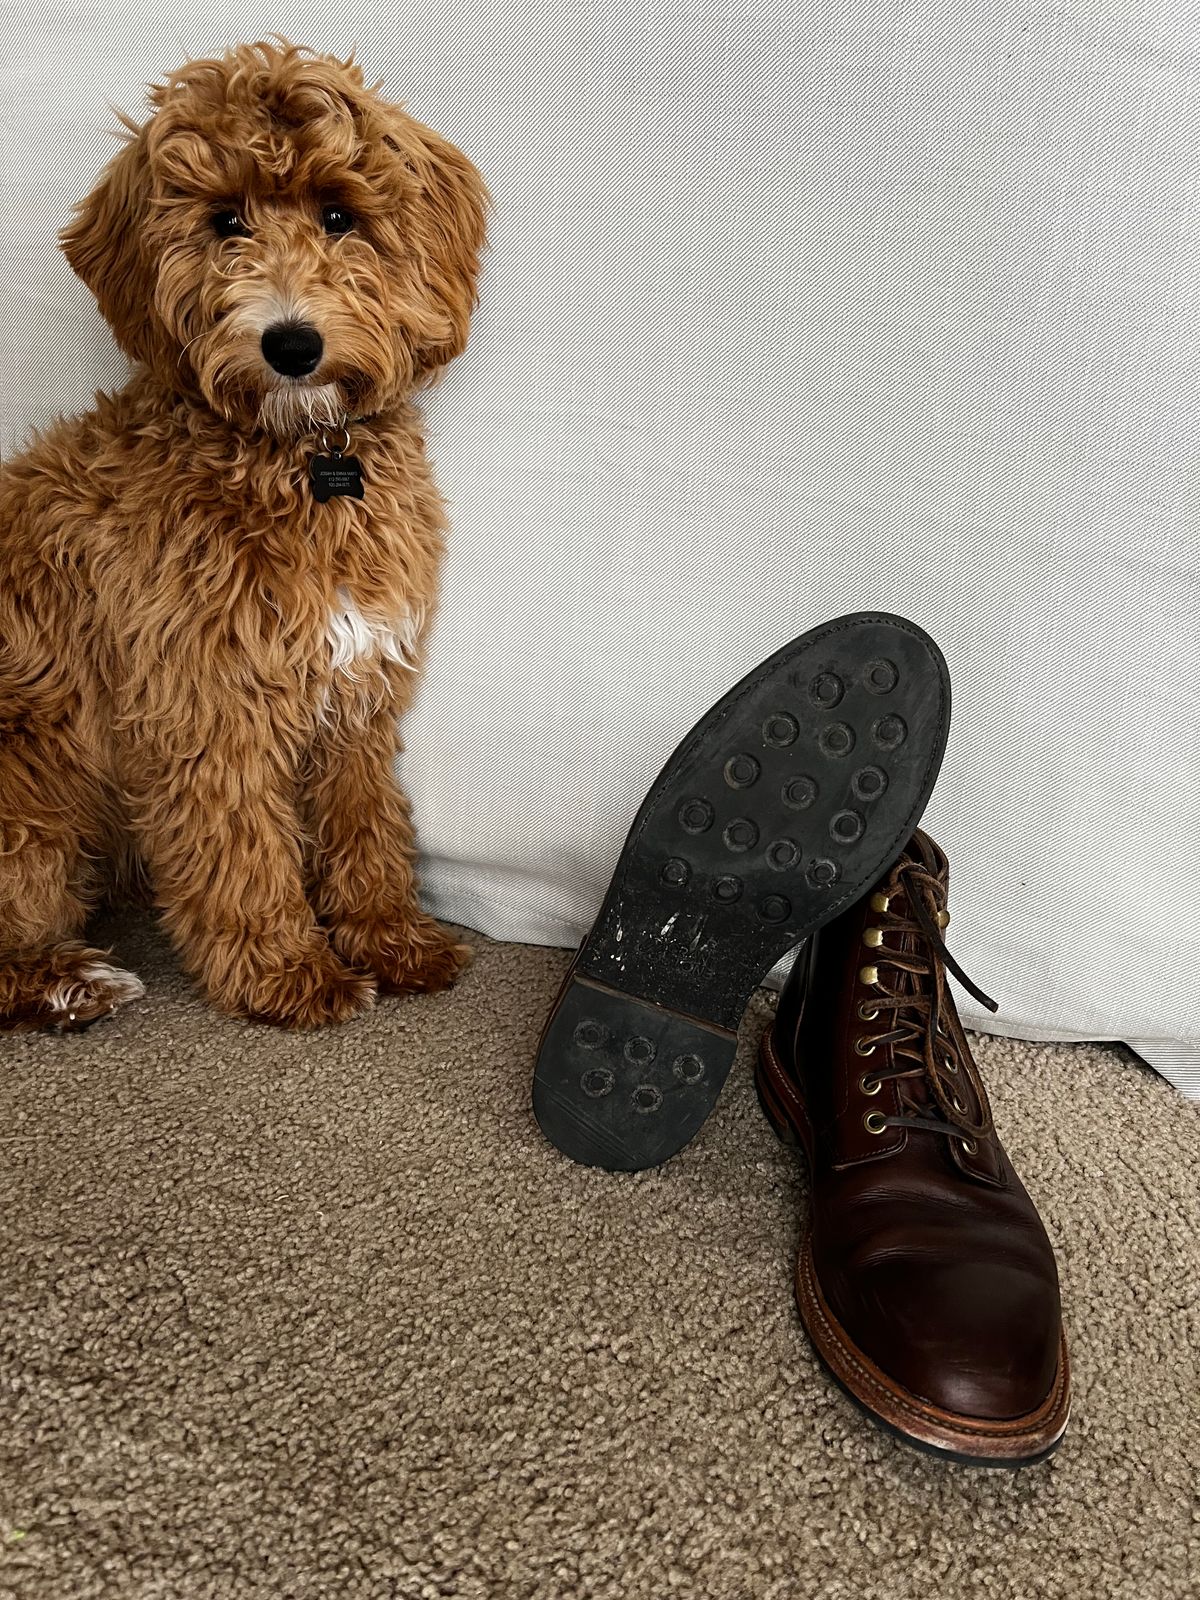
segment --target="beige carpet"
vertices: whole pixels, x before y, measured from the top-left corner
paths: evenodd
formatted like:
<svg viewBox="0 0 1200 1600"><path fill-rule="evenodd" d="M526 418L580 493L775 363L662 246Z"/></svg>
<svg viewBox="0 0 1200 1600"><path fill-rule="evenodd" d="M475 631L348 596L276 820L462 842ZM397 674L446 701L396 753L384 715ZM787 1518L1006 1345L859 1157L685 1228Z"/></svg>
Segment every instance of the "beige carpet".
<svg viewBox="0 0 1200 1600"><path fill-rule="evenodd" d="M953 1600L959 1596L1174 1599L1199 1592L1196 1492L1200 1444L1196 1375L1200 1127L1197 1111L1120 1049L979 1044L1002 1132L1059 1248L1076 1381L1075 1413L1065 1446L1048 1464L1014 1475L948 1467L902 1448L872 1428L821 1373L794 1316L790 1277L804 1182L759 1115L746 1050L767 1002L747 1020L739 1066L701 1138L663 1171L627 1177L575 1168L543 1142L527 1108L531 1048L566 958L559 952L487 945L454 995L384 1004L368 1019L310 1037L222 1020L189 991L155 933L131 922L113 930L121 953L148 980L150 999L78 1038L1 1038L0 1595L17 1600L375 1597L529 1600L774 1597L778 1600Z"/></svg>

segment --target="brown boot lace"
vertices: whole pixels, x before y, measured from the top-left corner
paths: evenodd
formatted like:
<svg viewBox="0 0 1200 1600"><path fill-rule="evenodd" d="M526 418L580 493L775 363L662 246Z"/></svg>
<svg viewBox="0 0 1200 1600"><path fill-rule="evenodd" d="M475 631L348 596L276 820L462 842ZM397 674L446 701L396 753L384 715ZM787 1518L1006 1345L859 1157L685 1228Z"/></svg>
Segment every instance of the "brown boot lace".
<svg viewBox="0 0 1200 1600"><path fill-rule="evenodd" d="M989 1103L972 1056L955 1018L947 986L947 969L978 1002L995 1013L999 1005L970 980L945 946L939 930L948 924L946 878L929 871L921 862L905 856L893 871L886 889L872 896L871 906L880 919L864 936L874 948L872 963L860 976L879 992L859 1006L859 1017L866 1022L890 1012L891 1030L856 1041L856 1050L865 1057L881 1046L893 1045L893 1066L866 1073L861 1083L865 1093L874 1093L886 1080L924 1080L935 1108L944 1120L928 1115L872 1113L872 1131L882 1132L888 1126L929 1131L959 1139L968 1153L974 1153L977 1140L990 1136L993 1126ZM919 949L899 949L885 942L889 936L908 936ZM891 909L891 902L902 894L910 915L904 916ZM886 967L900 974L894 987L885 984L881 971Z"/></svg>

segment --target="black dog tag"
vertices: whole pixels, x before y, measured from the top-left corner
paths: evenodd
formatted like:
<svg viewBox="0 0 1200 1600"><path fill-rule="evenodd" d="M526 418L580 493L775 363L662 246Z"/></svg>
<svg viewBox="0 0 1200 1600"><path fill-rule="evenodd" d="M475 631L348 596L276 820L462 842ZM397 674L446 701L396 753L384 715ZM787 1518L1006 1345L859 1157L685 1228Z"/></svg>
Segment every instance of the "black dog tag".
<svg viewBox="0 0 1200 1600"><path fill-rule="evenodd" d="M338 451L328 456L317 456L312 459L310 467L310 478L314 496L318 502L325 502L336 496L347 496L364 499L364 490L360 462L355 456L342 456Z"/></svg>

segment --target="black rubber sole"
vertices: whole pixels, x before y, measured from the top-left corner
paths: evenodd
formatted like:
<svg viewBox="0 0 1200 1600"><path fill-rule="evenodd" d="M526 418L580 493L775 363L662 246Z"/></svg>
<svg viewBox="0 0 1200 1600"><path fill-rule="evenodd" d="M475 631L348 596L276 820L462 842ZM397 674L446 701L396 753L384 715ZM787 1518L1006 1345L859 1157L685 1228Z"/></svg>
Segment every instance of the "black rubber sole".
<svg viewBox="0 0 1200 1600"><path fill-rule="evenodd" d="M898 616L864 613L837 619L795 640L753 670L705 715L669 759L637 814L603 905L546 1023L535 1069L533 1101L537 1121L550 1141L574 1160L612 1170L639 1170L660 1164L690 1141L713 1108L734 1059L737 1025L756 986L783 955L867 891L896 859L921 817L940 768L950 717L950 681L942 654L924 631Z"/></svg>

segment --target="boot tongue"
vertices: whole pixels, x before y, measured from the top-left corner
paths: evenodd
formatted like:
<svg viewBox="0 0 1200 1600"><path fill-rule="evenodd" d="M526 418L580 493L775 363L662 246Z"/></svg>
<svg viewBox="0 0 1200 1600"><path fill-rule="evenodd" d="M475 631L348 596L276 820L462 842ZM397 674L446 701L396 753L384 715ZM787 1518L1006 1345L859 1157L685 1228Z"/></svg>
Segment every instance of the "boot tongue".
<svg viewBox="0 0 1200 1600"><path fill-rule="evenodd" d="M910 971L904 966L892 967L891 987L896 994L913 997L913 1007L897 1009L897 1024L910 1023L915 1038L893 1045L893 1060L912 1068L912 1074L894 1079L899 1097L913 1110L958 1124L958 1118L940 1099L928 1075L944 1053L959 1061L961 1074L952 1083L943 1076L939 1086L949 1101L967 1093L968 1103L957 1110L970 1119L969 1099L977 1099L981 1126L965 1123L971 1133L990 1131L990 1110L975 1074L946 983L948 970L982 1003L995 1011L996 1003L975 986L946 949L940 930L948 889L948 861L933 839L917 830L882 891L888 897L888 915L910 925L902 932L894 926L887 931L886 943L924 970Z"/></svg>
<svg viewBox="0 0 1200 1600"><path fill-rule="evenodd" d="M874 1013L867 1002L860 1007L864 1019L886 1018L879 1038L887 1040L888 1063L879 1067L879 1078L892 1084L902 1115L922 1129L951 1134L960 1140L953 1147L954 1160L961 1166L975 1155L992 1131L990 1108L946 981L951 974L985 1005L996 1010L996 1004L976 988L947 950L941 931L949 920L947 911L948 860L930 837L917 830L892 869L864 903L859 926L865 947L876 952L877 971L864 981L878 986L886 997ZM978 1155L986 1170L978 1174L996 1180L994 1154Z"/></svg>
<svg viewBox="0 0 1200 1600"><path fill-rule="evenodd" d="M925 1110L935 1104L924 1073L924 1059L922 1043L915 1041L894 1047L894 1056L898 1065L903 1060L920 1071L920 1075L900 1080L896 1085L900 1095L916 1109ZM915 996L927 993L934 980L932 976L894 969L890 983L897 993ZM901 934L890 932L886 941L906 954L926 960L929 955L924 941L917 932ZM914 920L909 893L901 879L893 892L889 892L889 910L905 920Z"/></svg>
<svg viewBox="0 0 1200 1600"><path fill-rule="evenodd" d="M916 829L897 864L902 867L906 860L920 867L931 876L939 880L944 888L948 889L949 866L948 858L932 838L921 829Z"/></svg>
<svg viewBox="0 0 1200 1600"><path fill-rule="evenodd" d="M898 890L902 888L905 906L911 918L922 927L923 935L918 946L933 964L951 973L962 987L983 1007L993 1012L999 1011L998 1003L978 987L962 968L945 945L940 929L948 920L948 915L940 917L948 897L949 864L946 856L929 836L917 829L893 872L893 880ZM915 868L935 883L939 894L922 894L919 886L911 885L907 869Z"/></svg>
<svg viewBox="0 0 1200 1600"><path fill-rule="evenodd" d="M897 993L922 999L921 1007L899 1012L896 1020L911 1019L916 1038L894 1046L894 1060L911 1065L914 1075L897 1080L897 1092L915 1110L943 1116L927 1075L926 1039L930 1020L930 1008L938 988L937 973L947 953L938 931L938 916L945 908L948 886L948 860L930 836L917 830L894 868L886 890L890 913L915 926L902 934L894 929L887 934L887 942L926 969L923 973L893 968L892 986ZM948 1001L943 974L941 981L943 1011ZM937 885L937 892L928 886L927 879Z"/></svg>

